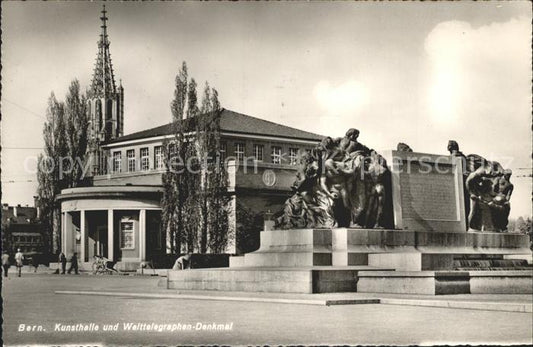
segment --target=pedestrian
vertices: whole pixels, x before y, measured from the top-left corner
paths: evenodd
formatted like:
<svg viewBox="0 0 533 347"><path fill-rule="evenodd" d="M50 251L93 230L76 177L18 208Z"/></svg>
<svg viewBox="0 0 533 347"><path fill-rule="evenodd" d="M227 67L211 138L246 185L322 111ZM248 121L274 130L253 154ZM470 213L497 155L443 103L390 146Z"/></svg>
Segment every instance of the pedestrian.
<svg viewBox="0 0 533 347"><path fill-rule="evenodd" d="M59 256L59 261L61 265L61 274L65 274L66 268L66 266L67 260L65 255L62 251Z"/></svg>
<svg viewBox="0 0 533 347"><path fill-rule="evenodd" d="M75 272L75 274L79 274L78 271L78 261L77 254L78 253L74 252L72 257L71 258L71 265L68 271L68 274L70 274L73 269Z"/></svg>
<svg viewBox="0 0 533 347"><path fill-rule="evenodd" d="M4 272L4 277L8 277L8 271L10 266L9 259L9 255L5 250L2 256L2 264Z"/></svg>
<svg viewBox="0 0 533 347"><path fill-rule="evenodd" d="M38 268L39 262L38 254L34 254L32 257L32 265L34 268L34 273L36 273Z"/></svg>
<svg viewBox="0 0 533 347"><path fill-rule="evenodd" d="M24 256L19 247L17 250L17 252L15 255L15 259L16 265L18 272L18 277L21 277L21 272L23 265Z"/></svg>

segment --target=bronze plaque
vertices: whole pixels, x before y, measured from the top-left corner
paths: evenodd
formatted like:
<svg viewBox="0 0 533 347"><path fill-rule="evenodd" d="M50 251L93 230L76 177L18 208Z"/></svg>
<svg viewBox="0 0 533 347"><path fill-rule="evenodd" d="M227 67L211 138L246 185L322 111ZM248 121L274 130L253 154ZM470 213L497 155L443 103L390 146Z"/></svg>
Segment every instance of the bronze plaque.
<svg viewBox="0 0 533 347"><path fill-rule="evenodd" d="M447 168L442 166L437 171L434 166L429 170L425 170L416 163L410 163L411 167L409 171L400 173L401 198L402 214L404 219L430 220L453 221L459 221L457 209L457 201L454 175L450 167Z"/></svg>

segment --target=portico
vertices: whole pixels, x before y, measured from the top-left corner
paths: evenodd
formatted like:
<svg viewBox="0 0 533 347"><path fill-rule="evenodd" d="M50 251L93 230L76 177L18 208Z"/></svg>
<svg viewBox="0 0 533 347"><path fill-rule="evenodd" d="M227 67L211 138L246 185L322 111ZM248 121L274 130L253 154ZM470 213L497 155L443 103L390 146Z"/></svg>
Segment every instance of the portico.
<svg viewBox="0 0 533 347"><path fill-rule="evenodd" d="M165 236L161 229L161 209L159 205L162 191L160 187L146 186L101 186L99 187L77 188L63 190L59 197L62 213L62 250L69 259L76 251L82 268L90 269L96 255L103 256L116 263L118 268L122 270L136 270L141 262L148 261L159 254L164 254Z"/></svg>

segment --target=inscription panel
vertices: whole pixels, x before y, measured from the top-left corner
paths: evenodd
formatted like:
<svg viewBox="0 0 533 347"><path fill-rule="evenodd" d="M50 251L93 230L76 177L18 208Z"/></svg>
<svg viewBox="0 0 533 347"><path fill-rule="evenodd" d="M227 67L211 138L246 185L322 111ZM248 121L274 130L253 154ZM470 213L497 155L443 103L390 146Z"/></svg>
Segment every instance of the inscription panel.
<svg viewBox="0 0 533 347"><path fill-rule="evenodd" d="M455 178L451 166L446 166L440 165L437 170L434 163L431 169L421 166L415 162L411 162L409 172L401 172L399 176L401 189L401 197L402 214L404 219L447 221L459 221L455 183Z"/></svg>

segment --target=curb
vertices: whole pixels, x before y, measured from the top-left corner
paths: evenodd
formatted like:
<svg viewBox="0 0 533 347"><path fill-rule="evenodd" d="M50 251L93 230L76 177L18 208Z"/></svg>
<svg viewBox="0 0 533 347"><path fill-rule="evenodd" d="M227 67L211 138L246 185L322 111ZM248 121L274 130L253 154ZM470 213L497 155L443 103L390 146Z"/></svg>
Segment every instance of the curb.
<svg viewBox="0 0 533 347"><path fill-rule="evenodd" d="M112 296L121 297L148 298L177 299L205 300L220 301L235 301L252 302L271 303L294 304L316 305L321 306L345 305L366 304L380 304L380 299L364 299L342 300L317 300L295 299L264 298L244 297L213 296L199 295L172 294L148 293L109 292L83 291L55 291L54 294L79 295Z"/></svg>
<svg viewBox="0 0 533 347"><path fill-rule="evenodd" d="M524 303L484 302L440 300L429 300L382 298L348 299L331 299L327 300L266 298L248 297L214 296L202 295L180 294L148 293L114 292L115 291L55 291L54 294L74 295L112 296L117 297L146 298L177 299L224 301L256 302L265 303L294 304L298 304L324 306L347 305L368 304L380 304L445 308L508 312L533 313L533 304Z"/></svg>
<svg viewBox="0 0 533 347"><path fill-rule="evenodd" d="M392 298L380 298L380 304L415 306L438 307L446 308L493 311L516 312L529 313L533 312L533 304L520 303L486 302L458 301L432 300L401 299Z"/></svg>

